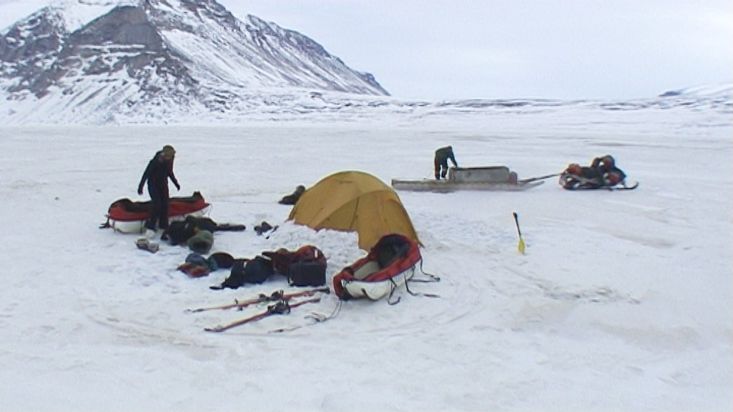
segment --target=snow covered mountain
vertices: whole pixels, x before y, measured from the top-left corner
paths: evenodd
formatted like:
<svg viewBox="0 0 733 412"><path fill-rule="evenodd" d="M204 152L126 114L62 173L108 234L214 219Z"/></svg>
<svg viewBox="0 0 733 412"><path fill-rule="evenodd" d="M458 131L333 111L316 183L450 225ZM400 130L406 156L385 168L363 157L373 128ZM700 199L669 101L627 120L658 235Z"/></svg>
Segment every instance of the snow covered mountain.
<svg viewBox="0 0 733 412"><path fill-rule="evenodd" d="M243 110L264 104L273 96L286 96L296 92L302 93L331 91L365 95L388 95L371 74L355 71L312 39L250 15L241 21L214 0L58 0L13 25L0 35L0 90L4 96L0 114L12 123L20 121L79 121L108 122L120 118L153 118L157 120L196 114Z"/></svg>
<svg viewBox="0 0 733 412"><path fill-rule="evenodd" d="M510 111L520 113L555 111L570 106L601 112L676 108L733 113L733 86L729 84L672 90L651 98L626 100L468 99L432 102L403 100L390 97L371 74L354 71L310 38L250 15L241 21L214 0L54 0L50 5L15 23L0 34L0 121L4 124L61 123L104 124L210 122L233 123L252 120L291 120L310 119L351 121L361 118L384 120L386 114L406 115L417 121L433 116Z"/></svg>

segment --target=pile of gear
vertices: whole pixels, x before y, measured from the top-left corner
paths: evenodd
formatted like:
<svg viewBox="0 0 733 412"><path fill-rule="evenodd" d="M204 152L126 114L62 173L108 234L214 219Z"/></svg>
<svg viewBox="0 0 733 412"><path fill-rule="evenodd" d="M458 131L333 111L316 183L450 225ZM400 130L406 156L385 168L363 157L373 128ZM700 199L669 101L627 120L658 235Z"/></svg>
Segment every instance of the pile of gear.
<svg viewBox="0 0 733 412"><path fill-rule="evenodd" d="M626 185L626 174L619 168L616 165L615 159L610 155L603 156L594 158L589 166L581 166L576 163L571 163L561 174L559 180L560 185L565 189L569 190L608 189L620 188L627 189L633 189L637 185L629 186Z"/></svg>
<svg viewBox="0 0 733 412"><path fill-rule="evenodd" d="M230 269L230 274L220 285L210 286L213 291L228 288L235 289L248 284L261 284L275 275L285 276L290 286L323 286L326 282L326 276L327 260L322 251L313 245L305 245L294 251L281 248L274 251L266 251L252 258L235 258L228 253L220 252L211 254L208 258L197 252L189 254L183 264L179 265L178 269L191 277L198 277L207 276L210 272L222 269Z"/></svg>

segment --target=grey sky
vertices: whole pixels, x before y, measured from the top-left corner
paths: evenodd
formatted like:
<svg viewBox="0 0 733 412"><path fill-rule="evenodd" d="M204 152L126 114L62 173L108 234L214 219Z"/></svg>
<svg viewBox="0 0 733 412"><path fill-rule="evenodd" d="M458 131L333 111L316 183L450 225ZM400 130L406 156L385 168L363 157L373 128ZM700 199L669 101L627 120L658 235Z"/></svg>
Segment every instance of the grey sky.
<svg viewBox="0 0 733 412"><path fill-rule="evenodd" d="M733 1L651 0L558 0L554 1L524 0L218 0L238 17L251 14L309 36L354 69L371 72L394 97L428 99L536 97L549 98L623 98L652 96L669 89L733 81ZM31 4L39 1L0 0L0 3Z"/></svg>

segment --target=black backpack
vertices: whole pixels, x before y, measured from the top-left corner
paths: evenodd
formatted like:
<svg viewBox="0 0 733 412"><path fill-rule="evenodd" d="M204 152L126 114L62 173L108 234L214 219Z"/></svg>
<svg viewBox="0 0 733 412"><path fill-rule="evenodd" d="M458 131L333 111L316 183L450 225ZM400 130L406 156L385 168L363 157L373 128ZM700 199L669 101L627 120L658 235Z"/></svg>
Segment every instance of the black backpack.
<svg viewBox="0 0 733 412"><path fill-rule="evenodd" d="M312 261L302 261L293 263L289 266L288 281L291 286L323 286L326 282L325 276L326 270L326 264L323 262L314 260Z"/></svg>
<svg viewBox="0 0 733 412"><path fill-rule="evenodd" d="M235 259L231 269L230 275L222 284L220 288L230 288L235 289L248 283L262 283L274 274L271 260L261 256L257 256L253 259Z"/></svg>
<svg viewBox="0 0 733 412"><path fill-rule="evenodd" d="M321 250L312 245L305 245L293 252L283 249L270 252L263 252L263 254L272 260L275 271L287 277L288 281L291 286L320 286L326 283L325 275L327 267L327 259Z"/></svg>
<svg viewBox="0 0 733 412"><path fill-rule="evenodd" d="M185 221L173 221L169 223L169 227L165 231L163 237L167 238L169 243L172 245L177 245L181 244L185 245L188 240L196 234L196 225L186 219Z"/></svg>

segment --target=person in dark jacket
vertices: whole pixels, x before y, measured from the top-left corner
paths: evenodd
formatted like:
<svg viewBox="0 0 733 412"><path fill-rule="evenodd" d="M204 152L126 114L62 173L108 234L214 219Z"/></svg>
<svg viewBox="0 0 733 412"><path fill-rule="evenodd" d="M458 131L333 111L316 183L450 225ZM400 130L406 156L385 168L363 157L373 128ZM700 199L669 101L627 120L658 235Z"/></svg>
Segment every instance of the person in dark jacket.
<svg viewBox="0 0 733 412"><path fill-rule="evenodd" d="M168 214L169 200L168 179L170 179L179 191L180 186L173 172L173 164L175 153L174 148L169 145L165 145L162 150L158 151L148 164L143 174L138 187L138 194L143 195L143 187L147 181L148 192L151 198L152 208L150 217L144 226L154 233L157 227L164 229L168 229Z"/></svg>
<svg viewBox="0 0 733 412"><path fill-rule="evenodd" d="M434 165L435 175L435 179L440 180L440 178L446 178L448 170L448 160L450 159L454 166L459 167L455 159L453 151L452 146L447 146L437 149L435 152Z"/></svg>
<svg viewBox="0 0 733 412"><path fill-rule="evenodd" d="M277 203L287 205L295 205L299 199L305 191L305 186L302 185L298 185L293 193L285 196Z"/></svg>

